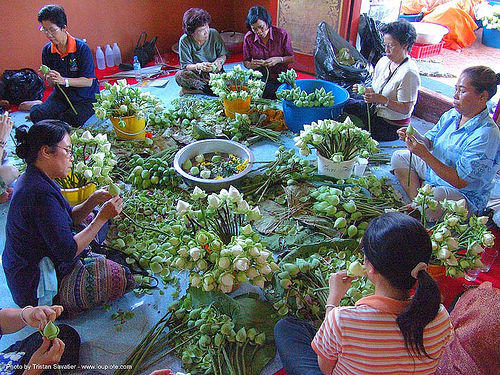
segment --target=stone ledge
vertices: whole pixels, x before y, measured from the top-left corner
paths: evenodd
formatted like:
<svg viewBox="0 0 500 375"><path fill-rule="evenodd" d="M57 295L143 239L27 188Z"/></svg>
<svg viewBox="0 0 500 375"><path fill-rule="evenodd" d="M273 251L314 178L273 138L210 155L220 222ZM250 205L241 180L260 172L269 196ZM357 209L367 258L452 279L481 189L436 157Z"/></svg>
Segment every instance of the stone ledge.
<svg viewBox="0 0 500 375"><path fill-rule="evenodd" d="M419 90L417 102L413 111L413 115L424 120L435 124L440 119L441 115L453 107L453 99L424 87L420 87Z"/></svg>

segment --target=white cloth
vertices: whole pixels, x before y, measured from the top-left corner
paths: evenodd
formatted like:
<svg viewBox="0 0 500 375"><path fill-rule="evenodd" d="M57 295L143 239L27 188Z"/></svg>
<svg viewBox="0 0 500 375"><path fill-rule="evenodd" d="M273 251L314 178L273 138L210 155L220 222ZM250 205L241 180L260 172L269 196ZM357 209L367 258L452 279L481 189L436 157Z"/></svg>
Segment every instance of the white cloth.
<svg viewBox="0 0 500 375"><path fill-rule="evenodd" d="M377 105L376 112L379 117L390 120L403 120L411 117L412 112L417 99L420 82L420 77L417 65L410 56L406 62L400 66L380 93L380 89L391 73L389 66L391 61L388 57L384 56L378 62L375 67L372 85L375 92L383 95L391 100L404 103L413 102L408 113L403 114L389 109L381 105ZM394 71L395 67L391 69Z"/></svg>
<svg viewBox="0 0 500 375"><path fill-rule="evenodd" d="M52 305L53 298L54 298L58 291L58 282L55 268L53 263L49 257L43 257L39 263L40 277L37 289L37 293L38 303L39 306L45 305L49 306Z"/></svg>

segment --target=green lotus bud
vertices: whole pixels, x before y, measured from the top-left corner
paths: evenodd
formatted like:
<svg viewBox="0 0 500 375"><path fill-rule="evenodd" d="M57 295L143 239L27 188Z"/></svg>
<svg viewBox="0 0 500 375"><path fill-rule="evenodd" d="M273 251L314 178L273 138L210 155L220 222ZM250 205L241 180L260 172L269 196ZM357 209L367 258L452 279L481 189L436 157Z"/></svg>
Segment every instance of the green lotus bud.
<svg viewBox="0 0 500 375"><path fill-rule="evenodd" d="M120 190L119 186L114 183L110 183L108 189L109 194L114 197L120 195L121 190Z"/></svg>
<svg viewBox="0 0 500 375"><path fill-rule="evenodd" d="M119 238L118 240L117 238L116 245L116 246L120 248L124 248L125 246L125 241L123 239Z"/></svg>
<svg viewBox="0 0 500 375"><path fill-rule="evenodd" d="M223 335L228 336L229 336L233 327L233 323L231 322L227 322L222 325L220 330Z"/></svg>
<svg viewBox="0 0 500 375"><path fill-rule="evenodd" d="M47 74L50 70L51 69L47 66L42 64L40 67L40 71L44 74Z"/></svg>
<svg viewBox="0 0 500 375"><path fill-rule="evenodd" d="M358 232L358 230L356 226L354 225L350 225L348 228L347 232L349 237L351 238L355 236Z"/></svg>
<svg viewBox="0 0 500 375"><path fill-rule="evenodd" d="M143 171L143 167L139 165L137 166L133 169L133 174L136 176L141 176L141 174Z"/></svg>
<svg viewBox="0 0 500 375"><path fill-rule="evenodd" d="M242 327L236 334L236 340L239 342L245 342L247 338L247 335L245 327Z"/></svg>
<svg viewBox="0 0 500 375"><path fill-rule="evenodd" d="M255 338L258 332L257 331L255 328L250 328L247 333L247 335L248 339L253 341Z"/></svg>
<svg viewBox="0 0 500 375"><path fill-rule="evenodd" d="M357 209L355 203L352 201L348 201L350 202L347 202L342 205L346 212L353 214Z"/></svg>
<svg viewBox="0 0 500 375"><path fill-rule="evenodd" d="M190 175L197 176L200 172L198 167L194 166L189 170Z"/></svg>
<svg viewBox="0 0 500 375"><path fill-rule="evenodd" d="M259 334L255 337L255 343L258 345L264 345L266 341L266 336L264 332L263 332Z"/></svg>
<svg viewBox="0 0 500 375"><path fill-rule="evenodd" d="M347 272L347 276L352 277L364 276L365 272L365 269L363 265L358 261L355 261L350 264Z"/></svg>
<svg viewBox="0 0 500 375"><path fill-rule="evenodd" d="M160 263L156 262L151 262L149 266L150 268L153 273L159 273L163 271L163 267Z"/></svg>
<svg viewBox="0 0 500 375"><path fill-rule="evenodd" d="M51 321L49 321L46 325L43 330L43 336L50 340L51 340L55 339L58 335L60 330L58 326L57 326Z"/></svg>
<svg viewBox="0 0 500 375"><path fill-rule="evenodd" d="M224 341L224 338L222 334L218 333L217 333L214 338L214 342L216 346L217 347L221 347Z"/></svg>
<svg viewBox="0 0 500 375"><path fill-rule="evenodd" d="M338 218L337 218L334 224L334 228L341 229L345 227L347 223L347 221L344 217L340 217Z"/></svg>
<svg viewBox="0 0 500 375"><path fill-rule="evenodd" d="M193 166L191 161L192 160L188 159L182 164L182 168L186 171L190 170L192 167Z"/></svg>

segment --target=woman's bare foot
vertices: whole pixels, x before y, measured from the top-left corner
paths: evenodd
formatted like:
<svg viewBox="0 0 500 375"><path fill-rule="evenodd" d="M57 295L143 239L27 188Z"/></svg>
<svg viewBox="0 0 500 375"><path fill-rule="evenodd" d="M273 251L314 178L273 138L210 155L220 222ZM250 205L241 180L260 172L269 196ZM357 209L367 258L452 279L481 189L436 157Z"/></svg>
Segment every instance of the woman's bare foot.
<svg viewBox="0 0 500 375"><path fill-rule="evenodd" d="M0 195L0 204L3 203L8 202L11 198L13 190L13 188L9 188L11 187L7 188L6 188L5 192L1 194Z"/></svg>
<svg viewBox="0 0 500 375"><path fill-rule="evenodd" d="M35 105L43 104L42 103L42 101L38 100L35 100L31 101L26 101L19 104L19 110L22 111L30 111L31 108Z"/></svg>

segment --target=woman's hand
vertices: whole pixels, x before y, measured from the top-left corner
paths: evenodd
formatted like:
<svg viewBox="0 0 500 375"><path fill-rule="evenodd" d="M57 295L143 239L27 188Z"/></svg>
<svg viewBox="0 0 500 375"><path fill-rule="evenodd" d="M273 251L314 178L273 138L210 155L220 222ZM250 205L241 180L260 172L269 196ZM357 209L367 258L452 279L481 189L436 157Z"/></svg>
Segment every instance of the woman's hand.
<svg viewBox="0 0 500 375"><path fill-rule="evenodd" d="M397 132L399 139L405 142L406 142L407 135L406 130L407 132L407 127L402 127L398 129Z"/></svg>
<svg viewBox="0 0 500 375"><path fill-rule="evenodd" d="M7 111L1 115L0 116L0 142L6 143L8 137L12 130L13 126L13 122L9 116L9 114Z"/></svg>
<svg viewBox="0 0 500 375"><path fill-rule="evenodd" d="M54 305L52 306L39 306L25 309L22 313L24 318L29 325L42 331L46 324L50 321L54 322L59 315L63 312L63 307L59 305Z"/></svg>
<svg viewBox="0 0 500 375"><path fill-rule="evenodd" d="M50 84L53 86L56 84L63 85L65 84L65 80L64 79L58 71L54 70L50 70L45 76L45 77L49 84Z"/></svg>
<svg viewBox="0 0 500 375"><path fill-rule="evenodd" d="M375 93L372 87L367 87L363 96L364 99L366 103L370 103L383 104L387 101L386 97L380 94Z"/></svg>
<svg viewBox="0 0 500 375"><path fill-rule="evenodd" d="M414 154L418 156L425 161L426 156L431 153L430 152L426 146L425 143L415 137L415 135L406 134L406 144L408 149Z"/></svg>
<svg viewBox="0 0 500 375"><path fill-rule="evenodd" d="M358 93L358 89L359 85L358 84L354 84L352 88L353 93L357 94Z"/></svg>
<svg viewBox="0 0 500 375"><path fill-rule="evenodd" d="M99 212L97 217L99 217L105 219L106 221L115 217L116 216L121 212L123 204L122 198L119 196L115 196L107 201L103 206Z"/></svg>
<svg viewBox="0 0 500 375"><path fill-rule="evenodd" d="M343 270L336 273L331 274L329 280L329 295L327 301L327 303L337 306L339 305L340 301L344 296L351 285L351 281L355 278L347 276L347 270Z"/></svg>
<svg viewBox="0 0 500 375"><path fill-rule="evenodd" d="M277 64L282 62L282 58L280 57L271 57L263 61L262 65L267 67L271 67L277 65Z"/></svg>
<svg viewBox="0 0 500 375"><path fill-rule="evenodd" d="M194 64L196 65L196 70L202 71L205 72L212 72L212 63L208 62L202 62Z"/></svg>
<svg viewBox="0 0 500 375"><path fill-rule="evenodd" d="M45 366L49 366L58 363L60 361L64 351L65 345L61 339L56 338L51 341L44 337L41 339L43 340L42 344L33 354L30 359L28 364L27 369L23 374L41 374L44 370L39 368Z"/></svg>
<svg viewBox="0 0 500 375"><path fill-rule="evenodd" d="M108 186L105 186L95 191L92 195L92 199L95 204L94 206L105 202L112 198L108 191Z"/></svg>

